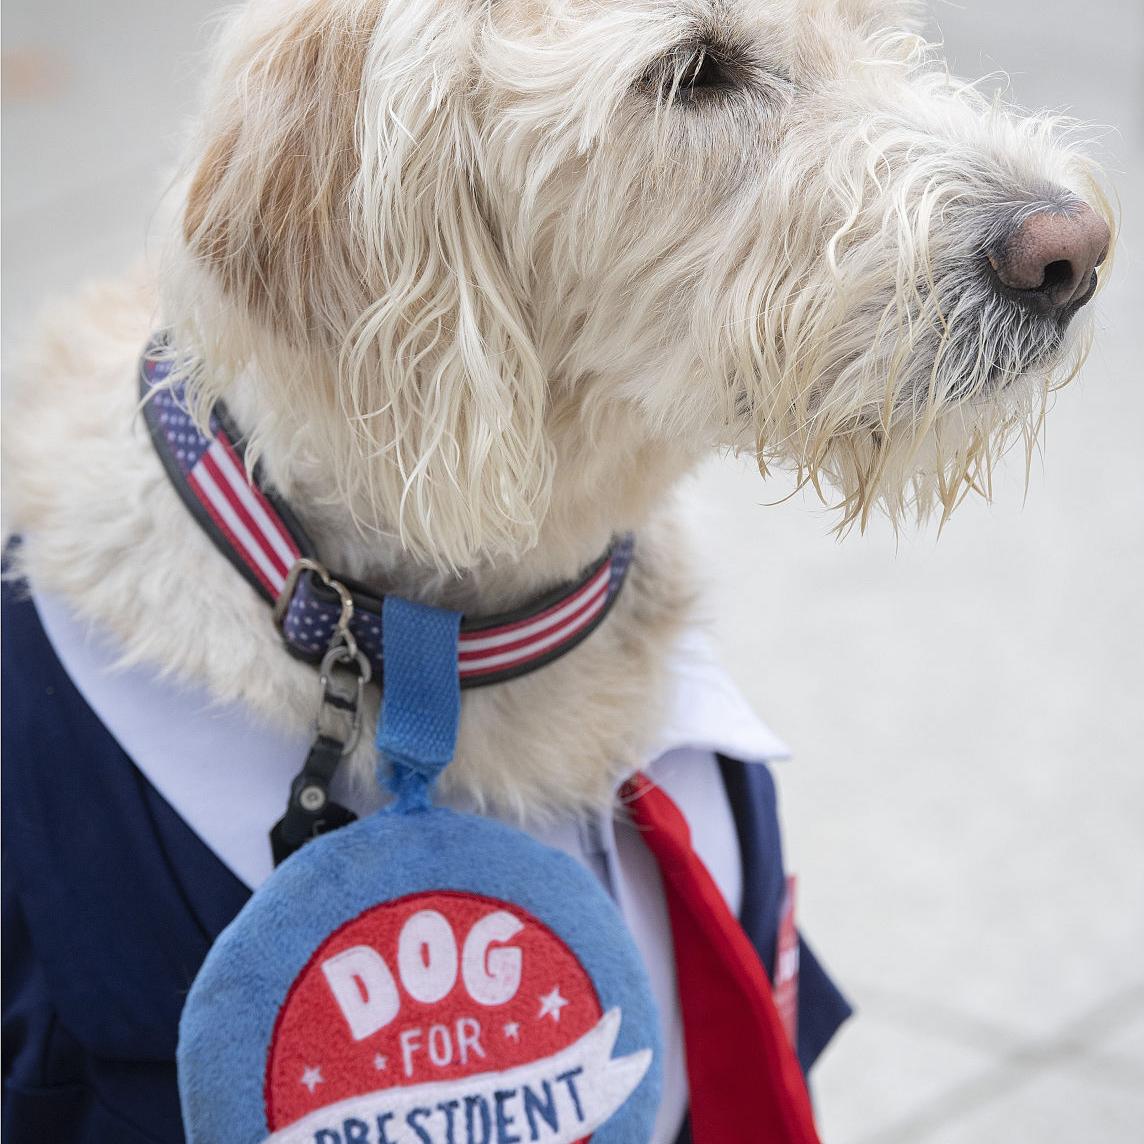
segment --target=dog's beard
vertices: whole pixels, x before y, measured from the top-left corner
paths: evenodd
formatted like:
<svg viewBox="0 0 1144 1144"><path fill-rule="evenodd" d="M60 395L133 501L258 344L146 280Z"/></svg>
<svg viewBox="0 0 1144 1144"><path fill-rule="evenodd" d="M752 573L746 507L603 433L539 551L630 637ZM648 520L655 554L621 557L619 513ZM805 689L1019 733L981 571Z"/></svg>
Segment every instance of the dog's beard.
<svg viewBox="0 0 1144 1144"><path fill-rule="evenodd" d="M1059 318L1032 313L995 290L977 265L962 265L903 293L899 290L855 308L816 344L806 337L792 340L784 352L784 375L776 387L760 377L738 389L735 412L753 433L760 468L794 468L800 479L841 510L839 529L866 525L876 507L885 510L895 525L909 519L924 520L937 511L943 522L969 492L991 498L993 465L1016 444L1022 446L1029 472L1051 394L1077 374L1089 350L1091 326L1087 311Z"/></svg>

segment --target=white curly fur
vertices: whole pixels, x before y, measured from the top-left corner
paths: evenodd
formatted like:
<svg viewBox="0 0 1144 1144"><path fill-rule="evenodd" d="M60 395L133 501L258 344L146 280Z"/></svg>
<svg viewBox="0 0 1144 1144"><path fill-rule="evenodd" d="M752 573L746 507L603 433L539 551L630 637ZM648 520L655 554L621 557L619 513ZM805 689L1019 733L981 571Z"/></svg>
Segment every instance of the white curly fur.
<svg viewBox="0 0 1144 1144"><path fill-rule="evenodd" d="M225 24L191 154L179 224L156 291L147 284L106 287L54 315L8 418L9 525L27 537L20 563L36 588L61 593L122 640L126 657L206 684L222 700L243 700L262 716L304 726L313 712L313 675L278 648L266 611L180 509L133 418L133 360L152 322L169 326L199 415L224 395L275 483L296 506L329 566L391 590L480 613L512 605L582 569L618 530L641 534L632 580L610 620L575 654L528 678L467 696L453 784L502 812L574 809L607 800L614 776L638 758L660 716L666 655L692 594L669 510L672 484L713 447L754 450L761 466L790 466L840 506L843 529L882 506L895 521L950 511L968 490L989 494L991 465L1015 438L1033 446L1050 389L1076 371L1087 347L1087 310L1065 332L1030 318L994 290L982 268L985 250L1024 213L1086 201L1113 219L1072 127L1049 116L1023 117L946 74L936 50L918 38L913 4L850 0L251 0Z"/></svg>

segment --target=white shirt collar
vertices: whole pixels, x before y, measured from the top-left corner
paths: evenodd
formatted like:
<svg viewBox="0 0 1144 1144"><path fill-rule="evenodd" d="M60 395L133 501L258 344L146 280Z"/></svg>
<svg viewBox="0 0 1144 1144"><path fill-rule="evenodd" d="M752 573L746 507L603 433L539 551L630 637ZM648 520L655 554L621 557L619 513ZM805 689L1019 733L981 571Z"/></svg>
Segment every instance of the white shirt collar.
<svg viewBox="0 0 1144 1144"><path fill-rule="evenodd" d="M790 757L789 748L756 715L737 686L719 662L705 633L696 627L686 628L674 649L669 664L675 683L675 694L659 736L648 756L648 762L672 750L687 747L711 751L746 762L782 761Z"/></svg>

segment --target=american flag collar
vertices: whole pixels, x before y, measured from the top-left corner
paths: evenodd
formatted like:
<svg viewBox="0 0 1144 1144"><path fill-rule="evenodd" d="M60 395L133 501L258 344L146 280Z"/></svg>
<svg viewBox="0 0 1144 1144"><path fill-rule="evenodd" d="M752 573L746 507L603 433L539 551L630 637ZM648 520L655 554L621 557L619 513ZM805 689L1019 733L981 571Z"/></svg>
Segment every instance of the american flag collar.
<svg viewBox="0 0 1144 1144"><path fill-rule="evenodd" d="M211 412L208 435L201 432L187 408L181 383L169 380L174 362L160 334L141 357L139 380L143 411L150 435L170 480L194 518L240 574L274 609L285 645L294 656L317 665L332 642L343 608L342 597L316 570L316 552L294 514L263 478L258 464L248 478L243 438L220 401ZM458 667L461 687L478 687L513 679L553 661L579 644L603 621L622 588L633 555L634 535L618 536L606 552L574 582L561 586L513 611L489 617L463 617L461 624ZM381 595L346 577L336 577L339 587L348 588L353 603L349 628L378 678L382 677Z"/></svg>

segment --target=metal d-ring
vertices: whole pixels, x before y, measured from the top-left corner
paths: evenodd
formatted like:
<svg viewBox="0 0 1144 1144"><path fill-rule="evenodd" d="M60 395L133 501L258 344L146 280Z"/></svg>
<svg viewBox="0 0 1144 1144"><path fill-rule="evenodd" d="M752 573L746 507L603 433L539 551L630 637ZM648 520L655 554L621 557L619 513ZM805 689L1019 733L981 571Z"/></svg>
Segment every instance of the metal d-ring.
<svg viewBox="0 0 1144 1144"><path fill-rule="evenodd" d="M320 562L308 557L302 557L297 560L288 573L282 589L273 607L273 618L280 631L284 624L289 605L301 574L306 571L314 573L327 588L335 592L339 600L340 612L330 646L332 650L335 645L345 646L355 658L360 654L356 640L350 628L354 613L354 602L352 594L346 586L332 576Z"/></svg>

